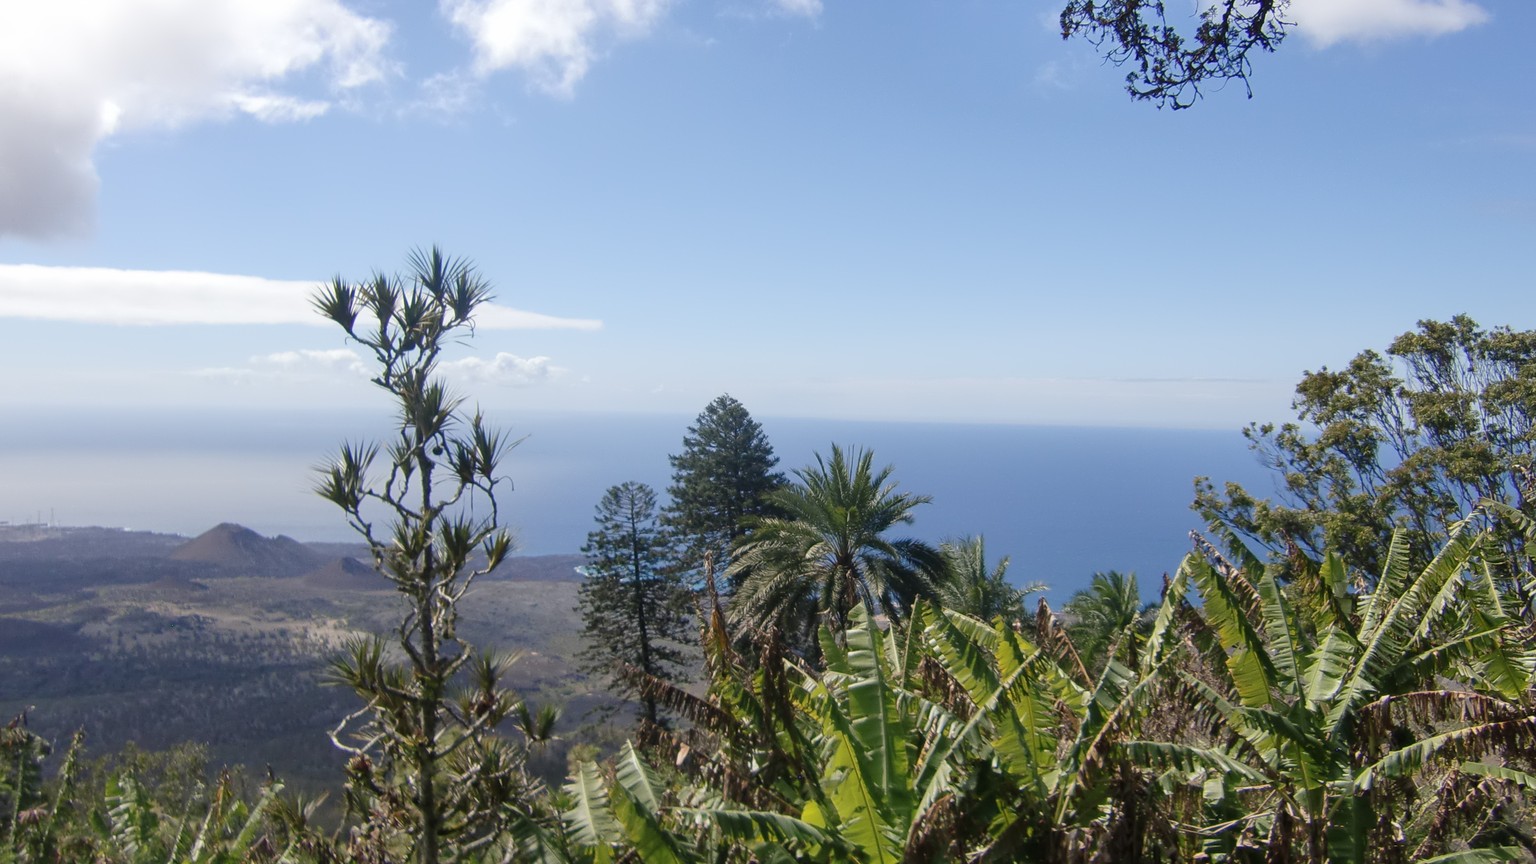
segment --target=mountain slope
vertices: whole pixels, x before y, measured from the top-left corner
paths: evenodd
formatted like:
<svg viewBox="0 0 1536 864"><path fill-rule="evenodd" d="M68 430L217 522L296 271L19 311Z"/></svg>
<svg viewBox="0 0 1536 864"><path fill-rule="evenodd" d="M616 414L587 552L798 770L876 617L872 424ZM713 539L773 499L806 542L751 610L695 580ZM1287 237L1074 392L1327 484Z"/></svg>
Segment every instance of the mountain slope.
<svg viewBox="0 0 1536 864"><path fill-rule="evenodd" d="M232 523L222 523L174 550L169 557L176 560L203 563L217 568L218 575L233 576L290 577L305 575L325 564L324 558L297 541L285 536L266 538L248 528Z"/></svg>

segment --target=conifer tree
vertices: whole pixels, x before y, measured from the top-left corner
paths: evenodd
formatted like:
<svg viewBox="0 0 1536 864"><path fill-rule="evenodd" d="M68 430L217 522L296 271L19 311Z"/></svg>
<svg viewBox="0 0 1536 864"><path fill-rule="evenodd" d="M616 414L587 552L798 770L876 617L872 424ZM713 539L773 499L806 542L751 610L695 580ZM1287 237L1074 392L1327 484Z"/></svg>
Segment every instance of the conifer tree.
<svg viewBox="0 0 1536 864"><path fill-rule="evenodd" d="M727 394L713 399L686 432L682 454L669 456L673 471L670 499L662 520L673 535L677 569L702 576L707 562L713 572L724 572L730 562L732 548L750 533L753 519L775 514L768 496L787 484L784 474L773 470L779 461L762 429L740 402Z"/></svg>
<svg viewBox="0 0 1536 864"><path fill-rule="evenodd" d="M675 571L667 566L666 543L658 523L655 492L647 484L628 482L609 488L595 509L596 529L590 533L582 551L587 557L586 580L579 590L579 610L583 616L585 645L580 658L584 670L606 676L622 695L633 695L637 690L621 671L626 665L656 679L683 681L687 659L682 646L694 637L687 624L692 599ZM662 724L655 697L641 694L642 716L652 727Z"/></svg>

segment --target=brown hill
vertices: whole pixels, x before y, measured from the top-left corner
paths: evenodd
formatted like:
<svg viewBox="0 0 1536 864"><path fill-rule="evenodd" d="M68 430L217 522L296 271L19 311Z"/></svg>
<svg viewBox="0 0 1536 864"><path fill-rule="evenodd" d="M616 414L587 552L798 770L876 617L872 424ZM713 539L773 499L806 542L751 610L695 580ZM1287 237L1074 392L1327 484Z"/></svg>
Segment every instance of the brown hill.
<svg viewBox="0 0 1536 864"><path fill-rule="evenodd" d="M169 556L173 559L212 565L220 575L241 576L288 577L303 575L320 567L324 562L323 558L297 541L285 536L266 538L247 528L233 523L222 523L176 549Z"/></svg>
<svg viewBox="0 0 1536 864"><path fill-rule="evenodd" d="M377 573L372 567L350 556L336 559L309 573L304 578L306 583L318 588L333 590L380 590L392 588L392 583Z"/></svg>

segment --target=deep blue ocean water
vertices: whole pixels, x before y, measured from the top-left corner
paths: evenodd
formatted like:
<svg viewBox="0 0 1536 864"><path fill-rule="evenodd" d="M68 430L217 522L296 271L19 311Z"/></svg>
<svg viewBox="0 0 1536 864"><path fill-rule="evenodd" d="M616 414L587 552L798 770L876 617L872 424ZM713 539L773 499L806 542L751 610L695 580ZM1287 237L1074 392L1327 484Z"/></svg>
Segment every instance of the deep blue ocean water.
<svg viewBox="0 0 1536 864"><path fill-rule="evenodd" d="M930 541L981 533L991 558L1009 555L1015 581L1045 581L1056 604L1100 570L1135 571L1149 594L1190 547L1188 532L1201 522L1188 508L1195 475L1243 482L1256 493L1269 494L1274 486L1237 431L1214 431L855 422L759 417L787 472L809 463L832 444L873 449L877 465L892 464L901 490L932 496L906 534ZM386 417L360 415L70 411L0 418L0 519L15 522L52 519L65 525L105 525L194 535L222 521L238 522L268 535L282 533L304 540L350 540L341 514L312 493L312 467L326 459L340 440L367 438L385 430ZM493 416L522 441L506 465L515 487L502 506L525 554L575 553L591 528L593 507L608 486L629 480L647 482L663 493L671 475L667 455L678 451L691 416L595 415Z"/></svg>

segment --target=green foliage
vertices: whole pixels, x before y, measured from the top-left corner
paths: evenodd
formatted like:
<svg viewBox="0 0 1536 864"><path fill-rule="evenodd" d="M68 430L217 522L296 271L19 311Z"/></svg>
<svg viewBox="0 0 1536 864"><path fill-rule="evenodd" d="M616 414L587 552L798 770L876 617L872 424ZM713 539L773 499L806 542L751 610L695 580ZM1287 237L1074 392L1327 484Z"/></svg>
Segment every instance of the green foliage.
<svg viewBox="0 0 1536 864"><path fill-rule="evenodd" d="M1375 580L1359 579L1338 555L1268 566L1240 546L1224 555L1203 540L1168 582L1154 612L1144 614L1129 579L1107 575L1081 601L1115 608L1113 634L1091 673L1080 660L1072 631L1043 607L1034 620L992 622L917 601L902 620L880 627L861 600L848 609L846 630L820 629L820 668L792 655L770 634L755 665L740 662L717 609L705 629L710 688L702 698L660 681L651 691L694 725L675 740L677 776L655 771L628 750L608 780L594 764L581 767L567 814L567 839L585 860L617 860L628 854L686 861L1070 861L1353 862L1529 860L1524 798L1536 785L1529 756L1536 739L1536 712L1529 699L1536 645L1512 611L1497 534L1482 517L1457 523L1430 562L1416 565L1400 532ZM1536 520L1492 503L1489 510L1524 535L1536 536Z"/></svg>
<svg viewBox="0 0 1536 864"><path fill-rule="evenodd" d="M166 812L157 807L152 794L129 773L108 780L104 810L92 813L92 822L110 859L125 864L234 864L255 859L280 860L286 857L292 860L300 845L298 838L289 838L286 851L278 848L266 824L277 808L282 787L274 782L265 786L254 804L247 804L236 792L229 775L222 776L204 803L201 795L188 803L182 813Z"/></svg>
<svg viewBox="0 0 1536 864"><path fill-rule="evenodd" d="M352 855L365 859L451 861L501 841L516 813L506 802L524 800L532 785L523 768L523 754L492 733L519 705L501 683L508 660L475 652L457 636L458 605L476 578L498 567L512 543L498 522L497 495L502 459L513 442L486 426L480 413L468 414L435 374L443 350L471 330L474 311L490 298L490 288L470 264L434 249L413 253L406 276L378 276L356 285L337 278L317 294L313 305L373 355L378 372L372 381L394 400L398 419L387 444L343 444L337 457L321 471L318 493L338 506L371 550L376 571L400 592L405 607L389 654L380 638L356 641L333 663L332 680L353 689L366 704L333 731L332 740L351 756L347 772L349 809L364 821L353 833Z"/></svg>
<svg viewBox="0 0 1536 864"><path fill-rule="evenodd" d="M766 645L763 660L751 671L733 657L718 615L710 625L712 685L703 699L669 687L665 696L696 723L692 742L675 762L698 784L648 798L619 791L627 785L622 763L612 786L599 793L595 765L580 771L582 806L567 814L577 845L605 836L602 855L617 855L642 843L640 823L625 832L613 831L601 803L627 794L655 816L642 827L684 860L839 861L1062 860L1098 848L1117 830L1125 844L1127 828L1105 814L1135 810L1148 796L1143 788L1123 785L1114 749L1150 697L1152 676L1137 678L1124 670L1095 682L1080 677L1080 668L1000 621L995 626L919 603L905 629L885 631L861 603L849 610L849 629L838 635L823 627L824 668L816 672ZM1134 841L1154 850L1162 847L1136 833Z"/></svg>
<svg viewBox="0 0 1536 864"><path fill-rule="evenodd" d="M332 864L339 861L330 851L330 844L305 823L313 810L283 797L281 784L270 781L251 799L235 772L223 771L211 788L202 779L202 766L195 753L185 748L164 755L135 751L88 768L83 761L83 734L77 732L56 775L44 782L42 767L50 748L18 719L0 731L0 801L7 813L0 835L0 861L9 864L68 864L89 861L99 864L264 864Z"/></svg>
<svg viewBox="0 0 1536 864"><path fill-rule="evenodd" d="M76 732L56 782L57 792L51 803L43 782L43 762L53 749L46 741L28 730L24 713L0 729L0 861L39 862L61 860L72 845L66 835L66 825L72 814L83 733Z"/></svg>
<svg viewBox="0 0 1536 864"><path fill-rule="evenodd" d="M685 678L689 658L682 647L695 636L688 623L693 601L676 571L666 567L667 548L656 520L656 494L645 484L630 482L609 488L596 508L596 529L589 534L582 551L589 557L579 599L585 645L580 658L587 672L604 676L626 696L637 691L621 670L630 666L646 677L675 681ZM652 726L661 725L656 699L641 693L644 720Z"/></svg>
<svg viewBox="0 0 1536 864"><path fill-rule="evenodd" d="M1446 322L1428 320L1394 340L1384 356L1371 350L1360 353L1342 370L1305 373L1293 404L1299 423L1250 425L1245 434L1266 463L1276 471L1282 490L1278 501L1260 500L1236 483L1219 493L1205 479L1197 482L1195 506L1224 531L1235 531L1282 555L1294 545L1315 559L1330 548L1372 576L1380 572L1395 532L1405 531L1415 562L1427 561L1445 530L1484 499L1524 507L1519 478L1531 468L1536 438L1536 331L1484 330L1464 315ZM1524 545L1505 537L1504 551L1521 559Z"/></svg>
<svg viewBox="0 0 1536 864"><path fill-rule="evenodd" d="M1486 818L1489 804L1443 779L1466 759L1490 753L1518 754L1536 730L1536 717L1524 703L1536 657L1528 639L1515 639L1515 622L1488 606L1488 551L1494 535L1459 522L1437 555L1423 568L1413 568L1405 539L1398 535L1372 591L1357 591L1341 558L1331 554L1282 585L1280 565L1263 566L1245 554L1246 566L1234 566L1212 549L1186 559L1176 581L1193 583L1201 606L1177 600L1199 660L1176 669L1177 693L1206 733L1169 745L1140 743L1131 752L1176 772L1207 801L1211 826L1204 851L1214 861L1247 860L1247 849L1266 845L1270 861L1396 862L1410 848L1413 861L1449 852L1443 832L1430 829L1453 813L1459 818Z"/></svg>
<svg viewBox="0 0 1536 864"><path fill-rule="evenodd" d="M758 519L752 534L738 548L728 573L742 585L730 604L730 615L739 626L778 627L793 643L809 647L816 627L824 622L835 634L845 631L849 611L861 603L896 620L920 597L936 598L947 573L939 551L918 540L887 538L888 530L913 522L912 511L930 498L896 491L889 466L877 471L872 468L872 452L855 450L850 457L834 444L829 460L818 455L816 465L795 472L799 482L770 496L770 503L784 515Z"/></svg>
<svg viewBox="0 0 1536 864"><path fill-rule="evenodd" d="M787 483L783 474L773 470L778 460L760 424L753 419L741 403L727 394L710 401L683 438L683 453L669 457L673 473L662 521L674 536L674 556L680 570L705 576L727 570L734 546L750 534L754 519L774 514L767 498Z"/></svg>

